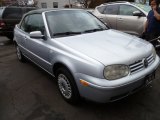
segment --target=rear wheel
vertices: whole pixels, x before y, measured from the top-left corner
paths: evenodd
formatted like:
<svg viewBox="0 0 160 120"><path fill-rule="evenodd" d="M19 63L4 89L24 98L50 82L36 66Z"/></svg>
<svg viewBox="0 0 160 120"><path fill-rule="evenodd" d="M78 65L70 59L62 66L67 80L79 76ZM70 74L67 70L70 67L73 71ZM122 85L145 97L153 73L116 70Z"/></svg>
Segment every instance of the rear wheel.
<svg viewBox="0 0 160 120"><path fill-rule="evenodd" d="M63 68L59 68L56 73L56 77L58 86L58 88L61 94L65 101L66 101L72 104L78 103L78 102L80 99L78 90L75 82L74 79L69 71L70 70L65 69L67 68L61 67Z"/></svg>

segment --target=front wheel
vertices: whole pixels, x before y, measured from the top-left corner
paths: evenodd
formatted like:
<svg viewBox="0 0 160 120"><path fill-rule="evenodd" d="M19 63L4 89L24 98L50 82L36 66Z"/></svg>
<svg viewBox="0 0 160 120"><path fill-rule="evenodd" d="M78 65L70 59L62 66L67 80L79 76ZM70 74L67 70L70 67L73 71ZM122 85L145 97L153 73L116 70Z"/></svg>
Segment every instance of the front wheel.
<svg viewBox="0 0 160 120"><path fill-rule="evenodd" d="M65 101L70 102L68 103L74 104L78 102L79 100L80 99L78 90L75 82L74 79L69 71L65 68L59 68L56 73L56 77L58 86L58 88L61 94Z"/></svg>
<svg viewBox="0 0 160 120"><path fill-rule="evenodd" d="M24 62L25 60L25 59L21 51L20 50L19 46L17 44L16 47L16 51L17 57L19 61Z"/></svg>

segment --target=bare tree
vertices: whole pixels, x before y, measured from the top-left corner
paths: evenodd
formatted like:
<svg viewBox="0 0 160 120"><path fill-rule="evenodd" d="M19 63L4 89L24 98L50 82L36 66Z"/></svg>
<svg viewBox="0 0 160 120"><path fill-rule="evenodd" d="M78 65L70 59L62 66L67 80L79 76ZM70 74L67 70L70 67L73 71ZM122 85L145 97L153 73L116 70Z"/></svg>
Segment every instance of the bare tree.
<svg viewBox="0 0 160 120"><path fill-rule="evenodd" d="M37 0L16 0L18 5L23 6L37 6L38 2Z"/></svg>
<svg viewBox="0 0 160 120"><path fill-rule="evenodd" d="M143 0L143 4L146 4L147 1L145 0Z"/></svg>
<svg viewBox="0 0 160 120"><path fill-rule="evenodd" d="M90 3L95 0L76 0L79 2L83 5L84 8L88 8Z"/></svg>
<svg viewBox="0 0 160 120"><path fill-rule="evenodd" d="M138 3L145 4L146 4L147 1L145 0L137 0L140 2Z"/></svg>

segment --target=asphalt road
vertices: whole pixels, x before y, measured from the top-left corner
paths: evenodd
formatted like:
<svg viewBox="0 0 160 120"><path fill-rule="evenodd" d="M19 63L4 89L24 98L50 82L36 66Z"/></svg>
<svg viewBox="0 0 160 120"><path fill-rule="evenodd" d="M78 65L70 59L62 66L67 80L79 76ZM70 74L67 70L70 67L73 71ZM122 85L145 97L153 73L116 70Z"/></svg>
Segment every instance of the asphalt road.
<svg viewBox="0 0 160 120"><path fill-rule="evenodd" d="M79 105L75 106L69 104L64 101L61 97L57 89L56 83L52 77L32 63L30 62L22 63L18 61L15 52L14 46L10 42L6 41L8 39L0 36L0 120L160 120L160 67L157 71L156 78L153 82L153 87L144 89L122 100L112 103L100 104L94 103L87 101L82 101Z"/></svg>

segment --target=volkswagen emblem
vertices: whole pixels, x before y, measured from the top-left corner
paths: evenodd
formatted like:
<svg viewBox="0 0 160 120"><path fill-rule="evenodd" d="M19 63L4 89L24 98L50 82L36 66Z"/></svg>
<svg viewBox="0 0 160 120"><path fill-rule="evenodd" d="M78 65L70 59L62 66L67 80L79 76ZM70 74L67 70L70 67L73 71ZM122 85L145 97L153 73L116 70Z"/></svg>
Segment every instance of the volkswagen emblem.
<svg viewBox="0 0 160 120"><path fill-rule="evenodd" d="M145 57L143 60L143 64L146 69L148 66L148 61Z"/></svg>

